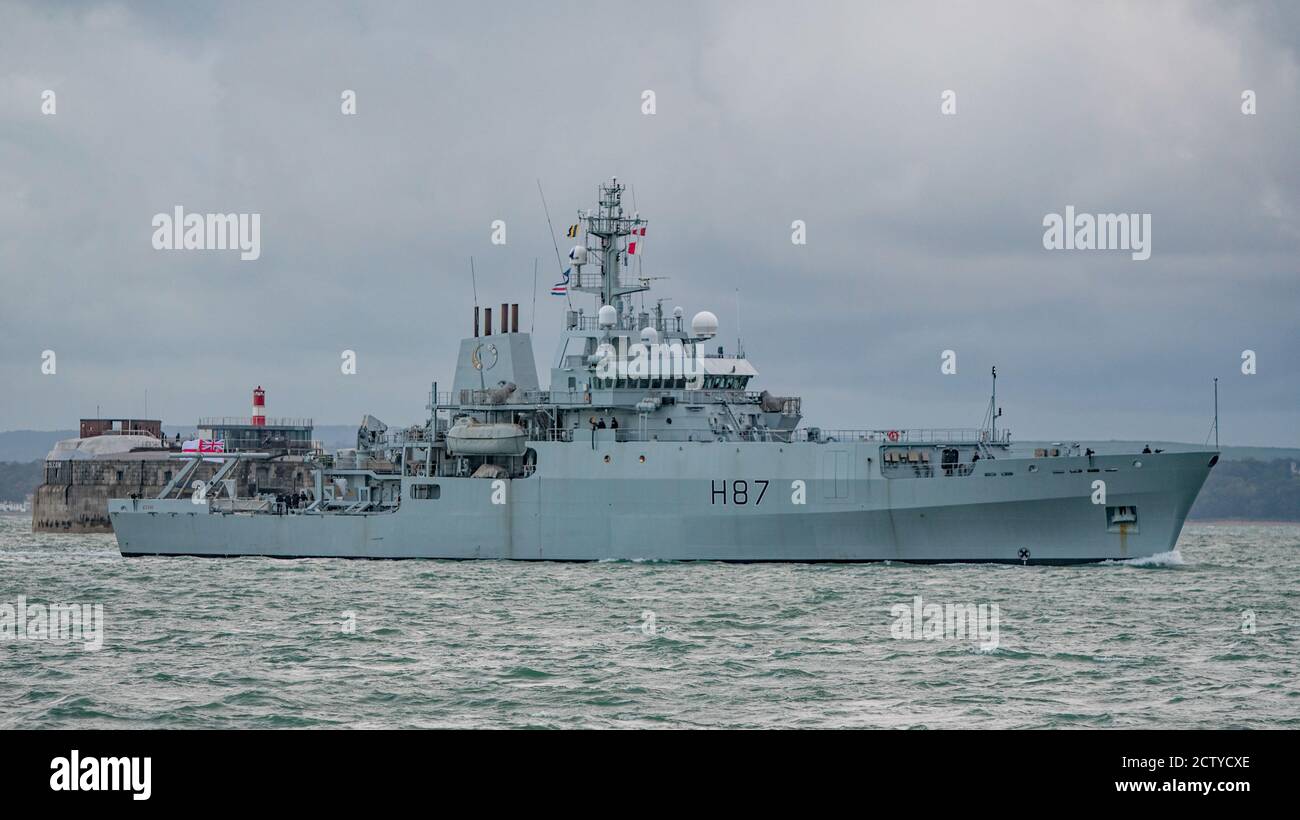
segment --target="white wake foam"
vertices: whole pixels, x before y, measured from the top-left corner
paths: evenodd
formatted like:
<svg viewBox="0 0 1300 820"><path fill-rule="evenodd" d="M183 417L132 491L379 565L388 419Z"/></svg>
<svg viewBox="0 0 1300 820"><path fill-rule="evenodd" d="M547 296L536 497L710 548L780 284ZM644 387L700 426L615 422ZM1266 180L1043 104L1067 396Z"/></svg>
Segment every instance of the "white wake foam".
<svg viewBox="0 0 1300 820"><path fill-rule="evenodd" d="M1188 565L1177 548L1171 551L1159 553L1147 557L1105 562L1138 567L1179 567Z"/></svg>

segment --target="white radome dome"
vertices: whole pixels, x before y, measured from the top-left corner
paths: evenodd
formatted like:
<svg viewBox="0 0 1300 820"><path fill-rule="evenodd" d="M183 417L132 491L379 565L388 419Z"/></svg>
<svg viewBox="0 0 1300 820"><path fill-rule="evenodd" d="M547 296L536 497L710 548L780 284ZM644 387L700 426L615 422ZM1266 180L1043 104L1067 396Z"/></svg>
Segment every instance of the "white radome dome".
<svg viewBox="0 0 1300 820"><path fill-rule="evenodd" d="M614 327L617 321L617 310L611 305L603 305L598 312L598 325L603 328L610 328Z"/></svg>
<svg viewBox="0 0 1300 820"><path fill-rule="evenodd" d="M684 309L680 306L675 306L672 312L673 316L680 319L684 316Z"/></svg>
<svg viewBox="0 0 1300 820"><path fill-rule="evenodd" d="M717 334L718 330L718 320L715 314L709 311L701 311L693 317L691 325L692 334L697 338L706 339L711 338Z"/></svg>
<svg viewBox="0 0 1300 820"><path fill-rule="evenodd" d="M588 249L582 245L576 245L569 251L569 258L573 261L575 265L581 266L587 264L588 260Z"/></svg>
<svg viewBox="0 0 1300 820"><path fill-rule="evenodd" d="M657 330L652 327L647 327L642 329L640 336L643 343L647 345L653 345L659 343L659 335Z"/></svg>

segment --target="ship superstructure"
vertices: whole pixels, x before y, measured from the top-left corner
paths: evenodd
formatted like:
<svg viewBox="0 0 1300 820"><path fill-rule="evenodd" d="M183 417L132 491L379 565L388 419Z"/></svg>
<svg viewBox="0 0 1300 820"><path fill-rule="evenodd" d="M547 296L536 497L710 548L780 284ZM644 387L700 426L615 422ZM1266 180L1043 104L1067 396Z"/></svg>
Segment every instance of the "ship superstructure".
<svg viewBox="0 0 1300 820"><path fill-rule="evenodd" d="M123 555L167 555L582 560L867 561L1066 563L1142 557L1173 549L1185 517L1218 453L1210 451L1152 453L1100 452L1073 444L1025 449L997 428L996 400L980 428L932 430L897 428L828 430L802 425L802 399L758 389L758 372L741 350L717 345L718 321L708 310L692 315L641 296L652 283L627 261L649 222L623 209L623 184L614 179L600 187L597 209L578 212L584 241L570 249L569 293L591 297L592 313L569 303L546 390L539 384L530 333L520 332L518 305L501 305L495 329L491 309L474 308L473 333L460 342L451 391L431 385L426 423L395 431L368 415L359 427L356 447L315 458L313 488L293 499L233 497L229 481L189 498L113 499L109 510ZM260 453L242 452L229 459L258 459Z"/></svg>

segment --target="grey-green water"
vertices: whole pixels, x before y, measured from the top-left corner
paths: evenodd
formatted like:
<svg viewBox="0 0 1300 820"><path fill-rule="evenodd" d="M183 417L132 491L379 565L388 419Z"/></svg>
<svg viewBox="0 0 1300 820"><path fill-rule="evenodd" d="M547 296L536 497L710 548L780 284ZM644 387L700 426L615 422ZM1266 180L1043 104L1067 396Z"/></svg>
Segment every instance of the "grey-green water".
<svg viewBox="0 0 1300 820"><path fill-rule="evenodd" d="M0 727L1144 727L1300 727L1300 606L1300 526L1189 524L1175 553L1148 562L1077 567L850 565L592 564L234 559L121 559L111 536L34 536L24 518L0 516L0 604L99 603L105 612L104 647L96 651L68 642L0 638ZM920 595L926 604L998 604L998 647L985 650L969 640L912 640L892 637L893 607ZM355 632L344 631L345 612L355 613Z"/></svg>

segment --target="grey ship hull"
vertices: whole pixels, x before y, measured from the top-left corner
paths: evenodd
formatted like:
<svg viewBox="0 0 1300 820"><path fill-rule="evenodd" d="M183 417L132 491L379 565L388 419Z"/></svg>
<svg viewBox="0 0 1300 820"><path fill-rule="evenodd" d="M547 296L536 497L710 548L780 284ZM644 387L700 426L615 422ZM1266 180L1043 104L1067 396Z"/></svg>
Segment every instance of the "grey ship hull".
<svg viewBox="0 0 1300 820"><path fill-rule="evenodd" d="M1035 458L1015 452L981 463L970 475L883 477L878 443L641 442L592 441L592 446L538 442L538 469L532 476L499 482L472 478L403 478L401 506L393 512L265 515L224 512L186 500L113 499L108 509L123 556L153 555L552 560L668 560L828 562L988 562L1058 564L1139 558L1173 550L1192 503L1217 457L1211 452ZM1116 525L1111 518L1119 504L1136 509L1136 522ZM437 484L437 498L412 498L412 484ZM1106 481L1106 503L1094 504L1093 481Z"/></svg>

